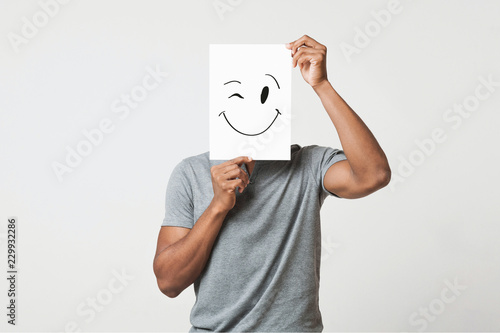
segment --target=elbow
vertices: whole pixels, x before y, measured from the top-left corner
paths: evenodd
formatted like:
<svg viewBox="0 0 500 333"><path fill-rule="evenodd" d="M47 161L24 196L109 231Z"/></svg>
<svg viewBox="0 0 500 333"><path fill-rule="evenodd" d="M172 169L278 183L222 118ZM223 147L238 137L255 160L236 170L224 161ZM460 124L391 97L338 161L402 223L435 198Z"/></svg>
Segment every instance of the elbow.
<svg viewBox="0 0 500 333"><path fill-rule="evenodd" d="M388 164L387 166L377 171L375 178L376 188L380 189L386 186L390 183L391 177L391 170Z"/></svg>
<svg viewBox="0 0 500 333"><path fill-rule="evenodd" d="M174 298L178 296L182 292L183 288L178 288L176 284L173 282L173 278L169 276L169 275L165 270L161 269L155 258L153 266L153 270L156 277L158 287L163 294L170 298Z"/></svg>
<svg viewBox="0 0 500 333"><path fill-rule="evenodd" d="M363 173L361 177L357 175L352 175L354 176L352 184L352 188L345 193L340 193L340 196L344 198L353 199L361 198L371 194L384 187L388 185L391 179L391 170L387 163L386 166L380 167Z"/></svg>
<svg viewBox="0 0 500 333"><path fill-rule="evenodd" d="M157 283L160 290L163 294L170 298L176 298L182 291L181 289L177 288L165 281L161 281L160 279L157 279Z"/></svg>
<svg viewBox="0 0 500 333"><path fill-rule="evenodd" d="M171 292L167 292L163 293L168 297L171 298L175 298L180 294L179 292L175 292L169 291Z"/></svg>
<svg viewBox="0 0 500 333"><path fill-rule="evenodd" d="M388 185L391 179L391 171L388 165L387 167L380 168L372 173L364 182L363 196L370 194L379 190Z"/></svg>
<svg viewBox="0 0 500 333"><path fill-rule="evenodd" d="M175 298L182 292L172 289L165 289L167 290L162 290L162 293L166 295L167 297L171 298Z"/></svg>

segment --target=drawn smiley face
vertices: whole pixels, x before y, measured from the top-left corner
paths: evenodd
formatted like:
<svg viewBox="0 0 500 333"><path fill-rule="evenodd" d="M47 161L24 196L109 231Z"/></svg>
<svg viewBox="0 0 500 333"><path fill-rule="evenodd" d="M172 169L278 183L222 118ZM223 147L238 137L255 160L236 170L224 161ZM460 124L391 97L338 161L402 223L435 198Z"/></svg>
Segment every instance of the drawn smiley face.
<svg viewBox="0 0 500 333"><path fill-rule="evenodd" d="M231 109L227 109L219 113L219 117L223 116L228 125L235 131L240 134L247 136L257 136L262 134L268 130L273 124L281 113L278 108L273 107L270 103L270 95L279 91L280 86L276 78L270 74L264 74L262 80L262 88L259 87L260 95L249 91L244 97L240 92L244 83L237 80L231 80L223 84L232 88L234 92L227 99L232 100L229 106ZM241 112L238 107L245 104L250 105L253 110L252 114L240 115L235 112ZM273 89L275 85L278 90ZM255 119L256 115L259 118ZM234 98L237 102L236 104Z"/></svg>

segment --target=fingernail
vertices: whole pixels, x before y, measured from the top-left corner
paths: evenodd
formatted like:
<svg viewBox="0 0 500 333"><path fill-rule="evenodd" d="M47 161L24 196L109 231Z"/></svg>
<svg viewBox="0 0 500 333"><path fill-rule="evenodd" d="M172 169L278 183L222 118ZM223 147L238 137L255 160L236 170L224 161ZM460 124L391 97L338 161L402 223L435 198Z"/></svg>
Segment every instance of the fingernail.
<svg viewBox="0 0 500 333"><path fill-rule="evenodd" d="M248 156L249 161L252 161L252 157Z"/></svg>

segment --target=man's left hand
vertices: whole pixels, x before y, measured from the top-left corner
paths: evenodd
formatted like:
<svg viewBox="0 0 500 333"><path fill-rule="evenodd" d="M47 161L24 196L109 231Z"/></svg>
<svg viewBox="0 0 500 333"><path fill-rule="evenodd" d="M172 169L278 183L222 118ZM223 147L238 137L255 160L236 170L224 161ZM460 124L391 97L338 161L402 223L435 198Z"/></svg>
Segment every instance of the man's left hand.
<svg viewBox="0 0 500 333"><path fill-rule="evenodd" d="M327 48L310 37L305 35L300 38L290 43L286 44L286 47L291 50L291 54L293 58L293 67L295 68L298 64L304 80L314 88L323 82L327 82L326 57Z"/></svg>

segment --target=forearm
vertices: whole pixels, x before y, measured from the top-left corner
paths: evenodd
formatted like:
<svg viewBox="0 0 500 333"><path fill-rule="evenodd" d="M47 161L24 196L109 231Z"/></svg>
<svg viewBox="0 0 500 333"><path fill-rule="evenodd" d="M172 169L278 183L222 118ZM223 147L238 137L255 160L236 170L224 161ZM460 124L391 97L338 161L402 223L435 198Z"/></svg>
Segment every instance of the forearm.
<svg viewBox="0 0 500 333"><path fill-rule="evenodd" d="M211 253L214 242L219 232L227 212L218 208L212 202L200 217L186 236L166 248L158 254L154 261L154 270L161 290L170 297L176 296L196 280L204 268Z"/></svg>
<svg viewBox="0 0 500 333"><path fill-rule="evenodd" d="M335 127L340 138L341 144L352 170L353 176L361 180L368 177L377 177L381 174L389 173L390 171L387 159L384 152L371 132L361 119L349 106L334 89L329 82L325 80L313 88L320 98L324 107Z"/></svg>

